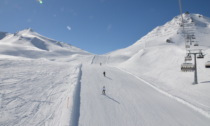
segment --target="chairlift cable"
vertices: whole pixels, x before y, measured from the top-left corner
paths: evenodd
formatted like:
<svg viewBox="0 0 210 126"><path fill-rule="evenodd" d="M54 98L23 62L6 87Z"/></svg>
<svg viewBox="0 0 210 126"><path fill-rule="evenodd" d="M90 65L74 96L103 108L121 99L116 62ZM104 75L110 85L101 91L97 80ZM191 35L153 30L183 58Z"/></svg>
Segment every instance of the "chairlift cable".
<svg viewBox="0 0 210 126"><path fill-rule="evenodd" d="M183 23L183 19L182 12L182 7L181 0L179 0L179 2L180 14L182 19L182 23Z"/></svg>
<svg viewBox="0 0 210 126"><path fill-rule="evenodd" d="M179 0L179 6L181 19L181 24L183 28L183 29L184 39L185 37L185 31L184 24L184 20L182 12L182 5L181 0ZM186 53L187 55L187 47L186 49L187 44L187 40L185 40L185 45Z"/></svg>

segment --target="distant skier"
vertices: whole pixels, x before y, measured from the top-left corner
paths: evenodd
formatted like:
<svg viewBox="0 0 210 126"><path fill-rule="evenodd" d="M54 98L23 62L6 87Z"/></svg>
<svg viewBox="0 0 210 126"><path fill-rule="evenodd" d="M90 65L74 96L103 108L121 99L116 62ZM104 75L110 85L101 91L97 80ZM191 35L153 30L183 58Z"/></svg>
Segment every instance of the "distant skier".
<svg viewBox="0 0 210 126"><path fill-rule="evenodd" d="M106 76L106 74L104 70L103 74L105 78Z"/></svg>
<svg viewBox="0 0 210 126"><path fill-rule="evenodd" d="M106 92L105 86L103 86L102 93L104 95L106 95L105 90Z"/></svg>

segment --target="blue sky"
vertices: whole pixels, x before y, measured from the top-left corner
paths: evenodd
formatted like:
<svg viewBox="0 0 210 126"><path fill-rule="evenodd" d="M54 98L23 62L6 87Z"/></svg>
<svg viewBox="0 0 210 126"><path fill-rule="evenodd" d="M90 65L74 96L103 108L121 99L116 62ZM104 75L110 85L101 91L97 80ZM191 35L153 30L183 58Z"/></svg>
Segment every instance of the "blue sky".
<svg viewBox="0 0 210 126"><path fill-rule="evenodd" d="M162 25L170 20L179 14L179 9L178 0L42 0L42 5L40 0L0 0L0 31L13 33L27 28L31 28L35 31L47 37L67 43L92 53L97 54L104 54L112 51L130 46L157 26ZM183 12L189 11L191 13L198 13L208 17L210 17L210 0L182 0L183 8Z"/></svg>

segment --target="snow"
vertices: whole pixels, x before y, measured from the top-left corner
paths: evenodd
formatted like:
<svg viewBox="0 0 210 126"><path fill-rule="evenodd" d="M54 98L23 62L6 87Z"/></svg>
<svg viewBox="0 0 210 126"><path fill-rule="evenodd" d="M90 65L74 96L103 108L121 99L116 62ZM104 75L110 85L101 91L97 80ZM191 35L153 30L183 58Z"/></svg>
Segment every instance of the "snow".
<svg viewBox="0 0 210 126"><path fill-rule="evenodd" d="M120 65L119 67L129 72L146 80L154 85L159 88L177 97L179 97L204 110L210 113L210 97L209 91L210 87L209 78L210 74L209 73L209 69L205 69L205 62L210 61L209 52L209 42L206 40L209 40L209 36L203 34L203 32L196 33L197 40L204 40L198 43L203 45L198 47L204 50L204 54L206 54L204 59L197 59L198 75L198 80L199 84L194 85L194 73L182 72L180 71L180 67L183 62L184 64L184 57L186 56L186 52L183 47L185 46L179 42L183 42L183 38L177 35L173 35L174 44L169 44L165 43L158 46L153 47L153 42L158 41L157 37L152 38L152 36L148 42L152 45L149 47L142 49L128 60ZM201 28L200 27L199 23L195 22L197 28ZM199 37L204 35L206 39ZM203 31L207 32L206 28L204 28ZM162 29L164 31L165 24ZM197 15L193 15L194 18ZM203 19L198 18L202 21ZM193 48L195 47L190 47Z"/></svg>
<svg viewBox="0 0 210 126"><path fill-rule="evenodd" d="M72 112L72 108L74 100L73 98L75 90L78 84L78 80L80 76L80 66L76 65L75 66L64 63L57 63L51 62L44 60L21 60L1 59L1 63L0 67L1 71L1 109L0 113L1 116L0 125L5 126L10 126L15 125L19 126L28 125L52 125L61 126L68 125L70 121L70 116Z"/></svg>
<svg viewBox="0 0 210 126"><path fill-rule="evenodd" d="M178 102L172 98L164 95L149 87L145 82L138 78L132 75L115 68L102 66L91 65L93 66L84 66L82 70L82 77L81 81L82 85L81 90L81 103L80 120L79 125L84 125L89 126L98 125L103 126L112 125L116 126L129 125L135 126L146 125L168 125L172 126L185 125L198 126L196 125L208 126L210 122L209 118L210 116L206 117L187 106ZM106 96L102 95L101 88L105 85L107 88ZM103 77L102 72L106 70L107 77Z"/></svg>
<svg viewBox="0 0 210 126"><path fill-rule="evenodd" d="M68 44L47 38L37 33L31 29L25 29L14 34L2 32L0 32L0 114L0 126L102 126L170 126L199 126L209 126L210 122L210 82L209 78L210 74L210 69L205 68L205 63L210 60L210 45L209 41L210 37L210 18L204 16L199 14L183 14L184 22L188 25L189 29L194 30L199 47L190 46L191 50L202 49L205 55L204 59L197 59L198 80L198 84L194 84L194 72L182 72L180 68L186 54L184 34L180 26L181 22L181 17L177 16L165 24L157 27L132 45L126 48L117 50L103 55L95 55ZM106 88L106 95L102 95L102 89L104 85ZM102 76L104 71L106 72L106 77ZM165 41L170 38L170 43Z"/></svg>

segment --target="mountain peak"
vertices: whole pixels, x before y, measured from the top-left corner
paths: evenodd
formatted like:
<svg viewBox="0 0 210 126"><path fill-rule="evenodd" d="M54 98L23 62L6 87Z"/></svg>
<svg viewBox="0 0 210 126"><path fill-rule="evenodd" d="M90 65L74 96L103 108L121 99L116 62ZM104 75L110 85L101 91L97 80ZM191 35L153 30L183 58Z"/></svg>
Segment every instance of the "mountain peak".
<svg viewBox="0 0 210 126"><path fill-rule="evenodd" d="M188 24L190 23L194 23L195 26L200 27L208 27L210 24L210 19L209 18L204 16L200 14L189 13L185 13L181 15L180 15L174 18L178 18L181 24L182 19L181 19L183 16L183 23L187 23Z"/></svg>
<svg viewBox="0 0 210 126"><path fill-rule="evenodd" d="M33 32L35 31L31 28L26 28L28 29L24 29L29 32Z"/></svg>
<svg viewBox="0 0 210 126"><path fill-rule="evenodd" d="M15 35L31 35L37 32L33 32L35 31L31 28L27 28L27 29L22 30L15 33Z"/></svg>

